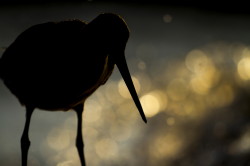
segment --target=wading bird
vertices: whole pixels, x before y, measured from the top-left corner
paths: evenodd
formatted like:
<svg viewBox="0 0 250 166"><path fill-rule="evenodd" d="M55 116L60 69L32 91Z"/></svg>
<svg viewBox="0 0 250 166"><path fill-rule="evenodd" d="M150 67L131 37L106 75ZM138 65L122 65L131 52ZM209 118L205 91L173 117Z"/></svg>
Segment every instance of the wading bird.
<svg viewBox="0 0 250 166"><path fill-rule="evenodd" d="M0 76L3 80L5 84L10 90L26 108L26 120L21 140L22 166L27 166L28 151L30 142L28 134L31 116L35 108L38 108L51 111L60 110L66 111L72 109L76 111L78 120L76 141L76 145L80 160L82 166L85 166L82 135L82 113L85 100L101 85L105 84L112 72L116 64L127 86L143 120L147 121L136 92L126 63L124 52L129 35L129 30L124 20L119 15L108 13L104 13L95 18L94 20L88 23L78 20L72 20L57 22L51 22L35 25L26 30L18 36L16 40L9 46L3 54L0 60Z"/></svg>

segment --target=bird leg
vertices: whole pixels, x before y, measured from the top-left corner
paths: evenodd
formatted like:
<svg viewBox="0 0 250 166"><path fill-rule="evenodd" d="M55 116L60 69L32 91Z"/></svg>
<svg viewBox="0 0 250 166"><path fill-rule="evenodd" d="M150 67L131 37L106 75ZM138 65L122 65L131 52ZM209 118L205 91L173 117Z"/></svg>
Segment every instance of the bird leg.
<svg viewBox="0 0 250 166"><path fill-rule="evenodd" d="M77 115L78 122L77 126L77 130L76 145L78 152L81 164L81 166L85 166L85 163L84 150L83 151L84 145L82 135L82 118L83 108L83 104L81 104L77 105L74 109L76 111Z"/></svg>
<svg viewBox="0 0 250 166"><path fill-rule="evenodd" d="M29 130L30 121L32 114L34 110L34 108L32 107L26 106L26 120L25 125L21 139L21 145L22 161L22 166L27 166L28 152L30 146L30 142L28 134Z"/></svg>

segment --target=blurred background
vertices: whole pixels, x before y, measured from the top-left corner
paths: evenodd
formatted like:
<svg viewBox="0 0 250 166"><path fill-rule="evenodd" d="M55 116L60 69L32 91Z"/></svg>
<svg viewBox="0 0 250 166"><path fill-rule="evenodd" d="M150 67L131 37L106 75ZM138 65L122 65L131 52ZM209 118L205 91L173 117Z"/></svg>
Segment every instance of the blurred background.
<svg viewBox="0 0 250 166"><path fill-rule="evenodd" d="M77 18L89 22L102 12L112 12L121 15L127 23L131 31L131 35L126 47L126 55L131 74L145 112L148 118L148 123L144 124L117 69L105 85L101 87L87 100L83 117L83 133L85 145L86 161L88 166L142 166L250 166L250 38L250 13L247 5L239 1L230 4L223 1L218 4L212 1L195 2L191 1L185 3L154 1L99 1L95 0L81 1L37 1L36 3L27 1L3 0L0 3L0 56L19 34L32 25L44 22L65 20ZM36 109L31 120L30 133L31 145L29 153L29 165L36 166L81 166L75 146L76 126L76 116L73 111L65 112L50 112ZM0 79L0 166L15 166L21 163L20 140L25 120L25 109L4 85Z"/></svg>

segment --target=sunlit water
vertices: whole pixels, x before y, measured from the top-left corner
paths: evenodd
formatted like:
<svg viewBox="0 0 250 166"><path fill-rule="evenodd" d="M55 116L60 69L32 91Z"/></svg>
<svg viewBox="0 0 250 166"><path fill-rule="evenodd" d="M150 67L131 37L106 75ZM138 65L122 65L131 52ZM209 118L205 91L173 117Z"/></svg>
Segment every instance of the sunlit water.
<svg viewBox="0 0 250 166"><path fill-rule="evenodd" d="M249 165L250 146L249 103L250 59L250 41L249 16L218 14L191 9L154 6L100 4L90 2L76 5L19 6L2 8L0 12L0 19L5 21L0 24L0 46L6 46L11 43L18 34L31 25L46 21L70 18L77 18L90 20L100 13L105 11L118 13L125 17L131 30L131 37L127 45L126 54L135 86L148 120L148 124L144 124L118 71L116 69L108 82L97 90L86 102L83 117L83 132L87 165L94 166L125 166L129 165L134 166L140 165L151 166L168 166L178 165L182 166L203 165L213 166L226 165ZM32 119L30 131L31 145L29 156L29 164L33 166L75 166L80 164L75 144L76 130L76 116L74 112L48 112L36 110ZM23 129L25 113L15 97L13 97L0 81L0 119L0 165L6 166L19 165L21 156L19 141Z"/></svg>

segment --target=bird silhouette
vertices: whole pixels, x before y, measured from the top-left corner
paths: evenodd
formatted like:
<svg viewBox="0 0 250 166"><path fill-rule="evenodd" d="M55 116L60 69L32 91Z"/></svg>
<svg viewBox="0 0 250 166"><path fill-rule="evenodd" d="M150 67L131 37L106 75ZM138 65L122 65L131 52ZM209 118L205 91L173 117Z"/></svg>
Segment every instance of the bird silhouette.
<svg viewBox="0 0 250 166"><path fill-rule="evenodd" d="M85 100L100 86L106 83L112 72L116 64L129 90L143 120L147 122L141 105L133 84L127 65L124 52L129 35L129 31L125 22L120 16L110 13L102 13L92 21L88 23L78 20L70 20L58 22L48 22L32 26L19 35L16 39L4 52L0 61L0 76L9 90L17 97L20 103L26 107L26 120L21 140L22 166L27 166L28 153L30 142L28 134L31 117L35 108L38 108L51 111L60 110L66 111L72 109L76 111L78 121L77 128L76 145L80 160L82 166L85 166L82 133L82 113Z"/></svg>

